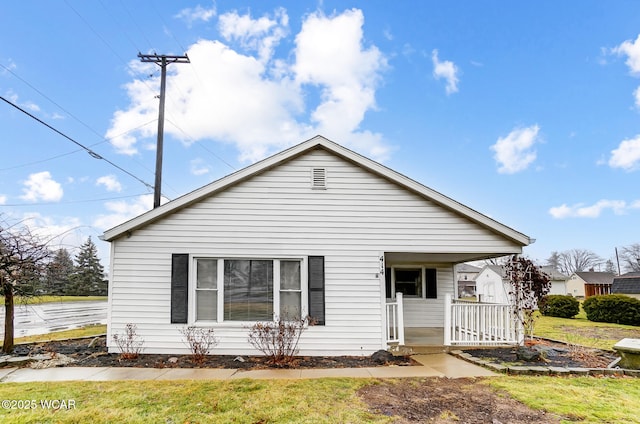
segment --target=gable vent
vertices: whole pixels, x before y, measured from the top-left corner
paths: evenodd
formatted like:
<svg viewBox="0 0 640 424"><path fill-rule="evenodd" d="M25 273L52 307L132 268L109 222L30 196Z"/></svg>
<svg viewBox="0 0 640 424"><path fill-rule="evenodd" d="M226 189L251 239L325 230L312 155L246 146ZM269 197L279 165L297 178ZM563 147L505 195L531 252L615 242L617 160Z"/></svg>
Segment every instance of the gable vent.
<svg viewBox="0 0 640 424"><path fill-rule="evenodd" d="M311 185L312 189L326 189L326 168L312 168Z"/></svg>

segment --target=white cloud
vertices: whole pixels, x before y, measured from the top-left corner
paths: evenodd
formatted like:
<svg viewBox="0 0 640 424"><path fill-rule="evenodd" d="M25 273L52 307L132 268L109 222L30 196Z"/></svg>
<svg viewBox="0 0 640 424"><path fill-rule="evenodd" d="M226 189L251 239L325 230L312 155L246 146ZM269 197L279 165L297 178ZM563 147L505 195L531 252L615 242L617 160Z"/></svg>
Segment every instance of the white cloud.
<svg viewBox="0 0 640 424"><path fill-rule="evenodd" d="M4 205L5 204L7 200L7 196L5 195L0 195L0 205Z"/></svg>
<svg viewBox="0 0 640 424"><path fill-rule="evenodd" d="M103 185L107 191L114 192L118 192L122 191L122 186L115 175L107 175L98 178L96 182L97 186Z"/></svg>
<svg viewBox="0 0 640 424"><path fill-rule="evenodd" d="M583 204L577 204L569 206L565 204L555 207L550 208L549 212L552 217L557 219L572 218L576 217L581 218L598 218L604 210L610 209L617 215L622 215L626 213L628 209L633 209L638 208L640 201L636 201L628 206L625 201L617 200L609 200L603 199L592 205L586 206Z"/></svg>
<svg viewBox="0 0 640 424"><path fill-rule="evenodd" d="M148 194L137 197L132 201L121 200L123 201L109 201L104 204L106 210L110 212L109 214L104 214L97 217L93 222L93 226L102 230L106 230L112 228L148 211L153 208L153 194Z"/></svg>
<svg viewBox="0 0 640 424"><path fill-rule="evenodd" d="M221 15L219 19L219 27L221 35L228 41L239 41L242 48L258 52L258 55L261 61L267 61L272 57L273 51L281 39L287 35L288 29L288 16L285 9L279 8L275 10L273 19L267 16L264 16L258 19L252 19L250 15L240 15L235 11Z"/></svg>
<svg viewBox="0 0 640 424"><path fill-rule="evenodd" d="M432 60L434 68L433 75L437 80L443 78L447 81L446 88L446 93L449 94L458 92L458 75L459 69L453 62L446 60L441 62L438 57L438 50L434 49L432 52Z"/></svg>
<svg viewBox="0 0 640 424"><path fill-rule="evenodd" d="M185 21L190 27L194 21L202 21L207 22L216 15L216 8L214 3L210 8L205 8L199 5L193 8L188 8L182 9L179 13L175 15L175 18L181 19Z"/></svg>
<svg viewBox="0 0 640 424"><path fill-rule="evenodd" d="M626 64L629 68L632 75L640 76L640 36L639 34L635 41L627 40L622 43L618 46L612 49L612 52L619 55L626 55L627 57Z"/></svg>
<svg viewBox="0 0 640 424"><path fill-rule="evenodd" d="M497 142L489 148L495 152L494 158L499 165L498 172L508 174L516 173L525 169L536 159L536 151L532 149L535 143L540 141L538 134L539 132L539 125L535 125L525 128L517 128L513 130L504 138L498 138Z"/></svg>
<svg viewBox="0 0 640 424"><path fill-rule="evenodd" d="M188 48L191 65L176 65L168 67L168 73L165 133L188 143L203 139L234 144L239 151L241 161L256 161L276 151L320 134L381 160L388 156L389 150L381 135L359 129L365 114L375 108L375 92L387 60L375 46L363 46L363 16L360 10L350 10L328 17L317 11L305 17L300 31L296 36L293 54L284 53L285 59L276 59L273 55L287 27L285 10L277 9L271 16L252 20L249 15L225 14L221 28L231 41L242 44L251 51L241 53L220 41L201 40ZM131 102L128 107L115 113L106 135L119 153L135 155L142 144L138 139L155 136L154 126L136 128L157 117L157 93L160 77L146 79L148 72L144 72L125 86ZM319 105L305 105L305 100L320 90ZM262 22L257 29L249 28L246 23Z"/></svg>
<svg viewBox="0 0 640 424"><path fill-rule="evenodd" d="M640 165L640 135L636 135L636 138L623 140L617 148L611 151L611 156L608 162L609 166L616 168L622 168L629 171L637 170Z"/></svg>
<svg viewBox="0 0 640 424"><path fill-rule="evenodd" d="M13 103L20 106L25 109L32 112L37 112L41 111L40 106L31 101L20 101L18 95L12 92L10 92L5 96Z"/></svg>
<svg viewBox="0 0 640 424"><path fill-rule="evenodd" d="M190 161L190 170L191 174L197 176L204 175L210 172L211 171L210 167L201 159L199 158Z"/></svg>
<svg viewBox="0 0 640 424"><path fill-rule="evenodd" d="M51 174L47 171L38 173L30 174L28 180L24 182L23 195L20 197L24 200L33 202L40 201L45 201L56 202L62 199L63 195L63 191L62 187L59 183L52 179Z"/></svg>
<svg viewBox="0 0 640 424"><path fill-rule="evenodd" d="M388 62L376 46L364 48L362 27L364 23L364 16L360 10L352 9L338 15L328 17L319 12L309 15L303 24L301 31L296 37L296 61L294 68L297 83L320 86L322 102L311 114L311 119L315 124L316 131L343 143L350 144L379 158L385 158L390 150L383 144L381 135L357 130L366 112L375 108L375 91L380 79L380 72L386 68Z"/></svg>

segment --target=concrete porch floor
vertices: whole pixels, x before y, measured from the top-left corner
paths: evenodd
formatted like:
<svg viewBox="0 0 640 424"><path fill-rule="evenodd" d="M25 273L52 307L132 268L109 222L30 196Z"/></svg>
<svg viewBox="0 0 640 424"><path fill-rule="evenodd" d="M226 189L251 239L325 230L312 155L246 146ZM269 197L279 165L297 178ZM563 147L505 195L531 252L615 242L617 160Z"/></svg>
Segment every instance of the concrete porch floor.
<svg viewBox="0 0 640 424"><path fill-rule="evenodd" d="M427 328L405 328L405 345L416 346L444 346L444 327L429 327Z"/></svg>
<svg viewBox="0 0 640 424"><path fill-rule="evenodd" d="M421 328L405 328L405 343L402 347L395 344L390 345L390 350L395 354L407 355L422 354L432 354L448 352L449 347L444 345L444 328L440 327L425 327Z"/></svg>

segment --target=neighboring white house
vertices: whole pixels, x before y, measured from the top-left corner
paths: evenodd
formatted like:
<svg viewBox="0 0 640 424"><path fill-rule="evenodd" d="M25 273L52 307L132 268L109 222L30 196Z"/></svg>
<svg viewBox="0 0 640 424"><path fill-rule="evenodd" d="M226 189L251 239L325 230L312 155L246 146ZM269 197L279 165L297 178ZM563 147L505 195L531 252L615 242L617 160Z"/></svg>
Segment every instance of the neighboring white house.
<svg viewBox="0 0 640 424"><path fill-rule="evenodd" d="M117 352L111 335L122 334L127 323L137 324L137 333L144 341L144 353L189 353L179 330L189 326L213 328L218 341L214 354L255 354L247 339L249 328L255 321L272 320L282 313L312 315L319 324L309 328L300 339L300 355L368 354L388 346L387 301L402 292L404 299L404 327L444 328L446 294L455 297L454 265L462 262L519 253L531 240L522 234L388 168L319 136L234 173L104 232L103 239L111 243L108 327L109 351Z"/></svg>
<svg viewBox="0 0 640 424"><path fill-rule="evenodd" d="M476 296L476 285L475 280L481 270L481 268L469 264L463 263L455 266L455 272L457 276L458 286L458 297L462 298L467 297Z"/></svg>
<svg viewBox="0 0 640 424"><path fill-rule="evenodd" d="M484 302L505 304L510 303L509 292L509 281L505 274L505 270L502 266L494 265L486 265L479 273L476 278L476 295L479 301Z"/></svg>
<svg viewBox="0 0 640 424"><path fill-rule="evenodd" d="M567 283L568 277L556 270L551 266L544 266L540 269L549 276L550 280L551 286L550 290L548 294L553 295L568 295L567 287Z"/></svg>

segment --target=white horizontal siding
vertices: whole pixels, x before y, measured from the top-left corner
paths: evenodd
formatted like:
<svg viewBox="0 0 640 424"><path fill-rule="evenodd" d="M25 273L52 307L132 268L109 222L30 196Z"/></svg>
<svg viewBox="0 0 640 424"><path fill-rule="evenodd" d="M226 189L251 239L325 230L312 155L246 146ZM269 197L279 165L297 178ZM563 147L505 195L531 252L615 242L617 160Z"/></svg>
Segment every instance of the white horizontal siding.
<svg viewBox="0 0 640 424"><path fill-rule="evenodd" d="M170 279L171 253L187 253L193 256L267 258L325 256L326 282L326 326L311 327L304 335L300 345L303 354L369 354L383 346L381 298L384 294L378 277L380 252L403 252L448 253L467 252L488 253L513 251L517 246L474 223L392 183L322 150L314 151L239 184L114 241L112 259L110 333L122 332L127 323L136 323L147 352L188 352L178 330L184 326L170 324ZM438 269L438 300L406 301L410 312L408 326L442 326L442 299L446 293L453 293L453 277L445 267ZM252 353L247 341L247 328L235 324L221 323L214 326L220 341L216 353ZM327 168L327 190L311 190L310 170L313 166ZM428 312L419 316L418 309Z"/></svg>

